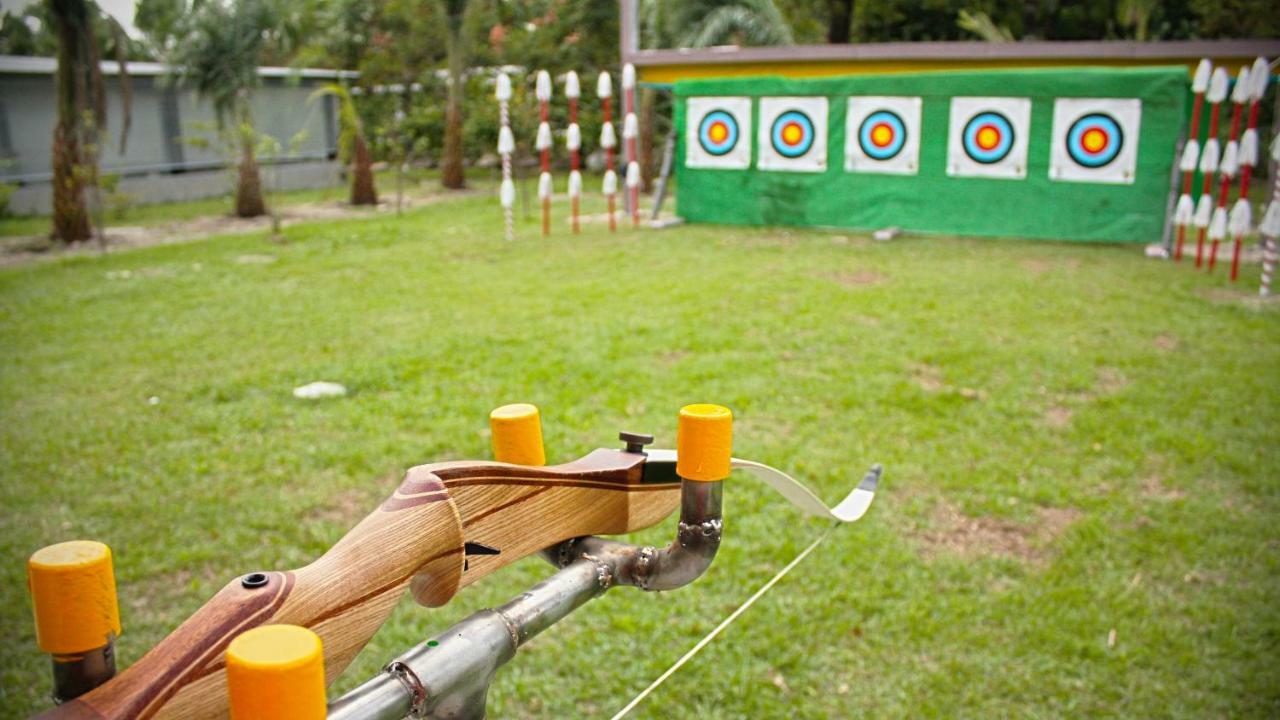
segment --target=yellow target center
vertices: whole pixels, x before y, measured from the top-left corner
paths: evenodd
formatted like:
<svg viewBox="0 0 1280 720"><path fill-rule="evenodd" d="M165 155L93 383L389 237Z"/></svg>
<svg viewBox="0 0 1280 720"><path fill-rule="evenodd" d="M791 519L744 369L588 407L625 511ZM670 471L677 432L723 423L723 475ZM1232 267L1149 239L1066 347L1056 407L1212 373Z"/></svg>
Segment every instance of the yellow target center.
<svg viewBox="0 0 1280 720"><path fill-rule="evenodd" d="M889 144L892 139L892 132L888 126L884 125L877 125L872 129L871 136L872 142L877 146L884 146Z"/></svg>
<svg viewBox="0 0 1280 720"><path fill-rule="evenodd" d="M999 143L999 134L994 128L988 127L984 127L977 132L976 140L977 144L984 150L993 148Z"/></svg>
<svg viewBox="0 0 1280 720"><path fill-rule="evenodd" d="M715 123L711 125L708 133L711 140L716 143L720 143L727 139L728 133L728 128L722 123Z"/></svg>
<svg viewBox="0 0 1280 720"><path fill-rule="evenodd" d="M802 138L803 132L801 128L796 124L788 124L783 129L782 134L782 138L785 143L789 145L794 145L800 142Z"/></svg>
<svg viewBox="0 0 1280 720"><path fill-rule="evenodd" d="M1103 149L1106 144L1106 134L1096 128L1085 132L1081 140L1083 146L1085 150L1091 153L1095 153Z"/></svg>

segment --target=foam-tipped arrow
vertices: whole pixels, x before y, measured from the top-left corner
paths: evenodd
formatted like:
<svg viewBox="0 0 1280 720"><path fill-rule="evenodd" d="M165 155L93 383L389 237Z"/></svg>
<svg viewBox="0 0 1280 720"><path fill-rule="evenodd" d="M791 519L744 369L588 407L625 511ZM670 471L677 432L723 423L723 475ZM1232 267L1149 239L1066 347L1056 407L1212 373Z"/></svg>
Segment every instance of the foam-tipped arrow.
<svg viewBox="0 0 1280 720"><path fill-rule="evenodd" d="M1206 94L1206 98L1210 103L1215 104L1219 103L1227 97L1229 82L1229 76L1227 72L1224 68L1219 67L1214 70L1210 80L1209 87Z"/></svg>
<svg viewBox="0 0 1280 720"><path fill-rule="evenodd" d="M636 84L636 71L633 64L627 63L629 64L624 65L622 73L622 86L624 90L634 89Z"/></svg>
<svg viewBox="0 0 1280 720"><path fill-rule="evenodd" d="M497 150L500 155L508 155L514 152L515 148L515 143L514 136L509 126L502 126L499 131L499 137L497 146Z"/></svg>
<svg viewBox="0 0 1280 720"><path fill-rule="evenodd" d="M1194 210L1192 224L1197 228L1205 228L1209 227L1213 206L1212 200L1208 194L1202 194L1198 199Z"/></svg>
<svg viewBox="0 0 1280 720"><path fill-rule="evenodd" d="M495 93L496 99L500 102L506 102L510 100L512 96L512 87L509 77L504 73L500 73L496 76L495 89Z"/></svg>
<svg viewBox="0 0 1280 720"><path fill-rule="evenodd" d="M604 122L601 129L600 144L601 148L610 149L616 147L617 143L617 139L612 122Z"/></svg>
<svg viewBox="0 0 1280 720"><path fill-rule="evenodd" d="M1280 134L1277 134L1273 139L1270 149L1271 153L1271 159L1280 164Z"/></svg>
<svg viewBox="0 0 1280 720"><path fill-rule="evenodd" d="M1239 144L1239 159L1238 161L1241 166L1256 167L1258 158L1258 138L1256 129L1248 128L1243 134Z"/></svg>
<svg viewBox="0 0 1280 720"><path fill-rule="evenodd" d="M544 172L539 175L538 195L540 200L550 200L552 196L552 179L550 173Z"/></svg>
<svg viewBox="0 0 1280 720"><path fill-rule="evenodd" d="M627 168L625 181L628 188L639 188L641 177L640 167L638 162L633 161L628 164Z"/></svg>
<svg viewBox="0 0 1280 720"><path fill-rule="evenodd" d="M550 128L548 122L541 122L538 128L535 143L535 149L540 151L550 149L552 145L552 137Z"/></svg>
<svg viewBox="0 0 1280 720"><path fill-rule="evenodd" d="M1201 94L1206 92L1209 84L1212 65L1208 58L1200 60L1195 71L1192 83L1192 90L1194 94Z"/></svg>
<svg viewBox="0 0 1280 720"><path fill-rule="evenodd" d="M613 195L617 193L618 183L617 174L612 170L607 170L604 175L602 185L602 190L605 195Z"/></svg>
<svg viewBox="0 0 1280 720"><path fill-rule="evenodd" d="M538 72L536 78L535 90L536 98L542 102L548 102L551 97L552 87L551 78L548 72L544 70Z"/></svg>
<svg viewBox="0 0 1280 720"><path fill-rule="evenodd" d="M1186 226L1191 224L1194 212L1194 203L1189 194L1182 194L1178 199L1174 214L1174 221L1175 225Z"/></svg>
<svg viewBox="0 0 1280 720"><path fill-rule="evenodd" d="M601 99L612 97L612 82L610 73L603 71L598 75L596 94Z"/></svg>
<svg viewBox="0 0 1280 720"><path fill-rule="evenodd" d="M572 198L577 198L581 196L582 192L582 177L579 171L570 171L568 185L568 195Z"/></svg>
<svg viewBox="0 0 1280 720"><path fill-rule="evenodd" d="M1250 205L1245 199L1241 198L1236 201L1229 214L1228 221L1228 230L1233 236L1238 237L1245 235L1249 230L1252 220L1252 214Z"/></svg>
<svg viewBox="0 0 1280 720"><path fill-rule="evenodd" d="M509 178L505 178L500 185L500 200L502 207L507 208L513 207L516 194L514 182Z"/></svg>
<svg viewBox="0 0 1280 720"><path fill-rule="evenodd" d="M565 96L570 99L576 99L581 95L579 78L576 72L571 70L566 74L565 83Z"/></svg>
<svg viewBox="0 0 1280 720"><path fill-rule="evenodd" d="M1221 240L1226 237L1227 225L1227 213L1225 208L1219 207L1214 210L1208 229L1208 238L1216 242Z"/></svg>
<svg viewBox="0 0 1280 720"><path fill-rule="evenodd" d="M638 127L638 119L635 113L628 113L624 120L623 139L631 139L638 138L639 131Z"/></svg>
<svg viewBox="0 0 1280 720"><path fill-rule="evenodd" d="M1231 140L1226 145L1218 170L1219 174L1226 178L1231 178L1235 176L1239 169L1239 146L1237 141Z"/></svg>
<svg viewBox="0 0 1280 720"><path fill-rule="evenodd" d="M1259 228L1260 233L1271 238L1280 237L1280 201L1273 201L1269 204Z"/></svg>
<svg viewBox="0 0 1280 720"><path fill-rule="evenodd" d="M1252 86L1248 67L1241 67L1238 73L1236 81L1231 94L1232 102L1236 104L1243 104L1249 101L1252 94Z"/></svg>
<svg viewBox="0 0 1280 720"><path fill-rule="evenodd" d="M573 151L579 150L581 146L581 135L579 127L576 123L572 123L567 127L566 138L566 146L568 150Z"/></svg>
<svg viewBox="0 0 1280 720"><path fill-rule="evenodd" d="M1190 173L1195 171L1200 158L1201 150L1198 141L1194 139L1189 139L1184 147L1179 166L1180 171L1186 173Z"/></svg>
<svg viewBox="0 0 1280 720"><path fill-rule="evenodd" d="M1206 142L1203 149L1200 161L1199 168L1200 172L1206 175L1211 175L1216 172L1219 165L1221 151L1218 140L1211 137Z"/></svg>

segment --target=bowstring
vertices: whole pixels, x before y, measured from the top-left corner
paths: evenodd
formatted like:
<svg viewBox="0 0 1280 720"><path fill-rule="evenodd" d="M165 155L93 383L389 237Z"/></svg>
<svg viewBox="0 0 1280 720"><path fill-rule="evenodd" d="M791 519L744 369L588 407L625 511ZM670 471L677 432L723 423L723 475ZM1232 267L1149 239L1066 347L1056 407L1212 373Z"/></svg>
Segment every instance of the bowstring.
<svg viewBox="0 0 1280 720"><path fill-rule="evenodd" d="M691 659L740 616L824 541L839 523L832 523L807 547L729 615L715 628L695 645L611 718L611 720L620 720L636 707L650 694Z"/></svg>

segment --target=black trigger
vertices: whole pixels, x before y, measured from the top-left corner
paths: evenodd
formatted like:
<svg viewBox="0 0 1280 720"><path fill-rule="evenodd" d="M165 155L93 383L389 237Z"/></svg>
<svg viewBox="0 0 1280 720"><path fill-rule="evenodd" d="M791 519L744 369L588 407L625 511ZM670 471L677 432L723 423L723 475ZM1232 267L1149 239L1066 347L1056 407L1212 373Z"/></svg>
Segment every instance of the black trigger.
<svg viewBox="0 0 1280 720"><path fill-rule="evenodd" d="M490 556L500 554L500 550L496 548L477 542L464 542L464 572L469 568L469 562L466 558L473 555Z"/></svg>

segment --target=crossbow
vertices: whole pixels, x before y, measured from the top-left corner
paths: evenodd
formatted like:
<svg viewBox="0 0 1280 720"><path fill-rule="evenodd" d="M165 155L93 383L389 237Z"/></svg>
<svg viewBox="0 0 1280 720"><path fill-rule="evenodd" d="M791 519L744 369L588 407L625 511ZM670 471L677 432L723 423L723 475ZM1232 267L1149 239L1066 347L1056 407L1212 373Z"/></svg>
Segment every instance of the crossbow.
<svg viewBox="0 0 1280 720"><path fill-rule="evenodd" d="M55 706L37 717L53 720L160 718L326 718L344 720L383 718L483 718L488 688L496 672L525 642L593 598L620 584L658 592L691 583L709 567L721 542L722 480L738 468L766 482L802 511L840 524L860 519L871 505L881 470L876 465L834 509L777 468L731 457L732 415L724 406L688 405L678 415L677 450L649 449L653 436L623 432L621 449L598 449L571 463L546 467L538 409L530 404L502 406L489 415L496 461L441 462L413 467L387 499L315 562L294 570L254 571L235 578L161 642L117 676L113 643L120 630L110 550L100 543L73 540L36 551L27 565L36 618L37 642L52 657ZM462 588L519 559L540 553L559 570L503 606L478 612L389 662L377 675L343 696L328 702L324 693L379 629L407 590L421 606L442 607ZM680 508L676 539L667 547L637 546L598 537L633 532L660 522ZM671 673L737 615L733 615L671 669ZM751 602L781 577L781 572L752 598ZM822 538L783 570L789 570Z"/></svg>

